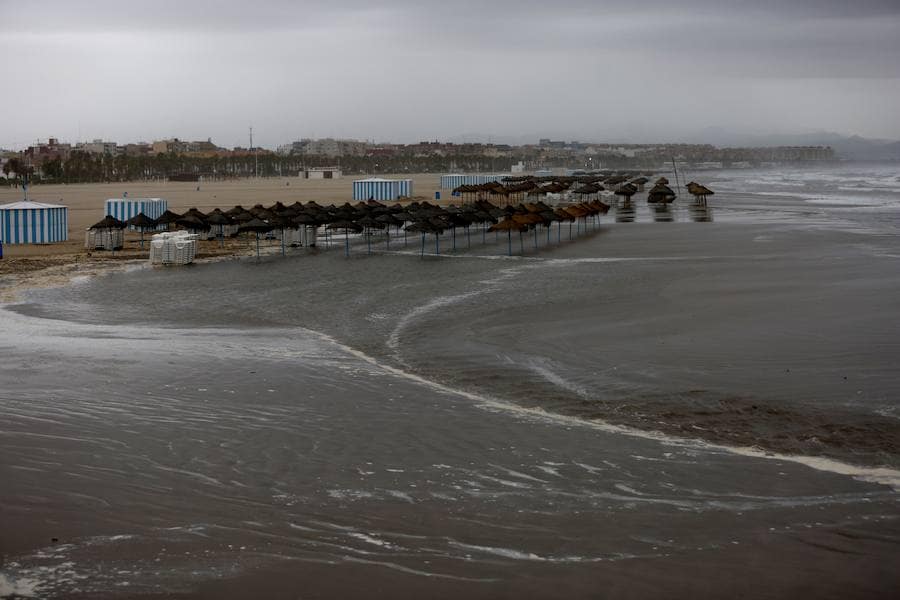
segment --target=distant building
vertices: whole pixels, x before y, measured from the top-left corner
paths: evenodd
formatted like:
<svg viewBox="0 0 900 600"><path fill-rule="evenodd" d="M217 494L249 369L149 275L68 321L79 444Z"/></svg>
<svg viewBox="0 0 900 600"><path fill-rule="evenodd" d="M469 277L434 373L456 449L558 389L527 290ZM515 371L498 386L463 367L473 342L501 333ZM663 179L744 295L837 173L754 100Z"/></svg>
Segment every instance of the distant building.
<svg viewBox="0 0 900 600"><path fill-rule="evenodd" d="M94 139L92 142L76 143L75 149L89 154L115 156L119 150L116 142L103 141L102 139Z"/></svg>
<svg viewBox="0 0 900 600"><path fill-rule="evenodd" d="M305 179L339 179L343 176L340 167L310 167L300 171L300 176Z"/></svg>
<svg viewBox="0 0 900 600"><path fill-rule="evenodd" d="M539 140L539 146L543 148L559 148L557 149L565 148L568 144L564 141L555 141L547 138L543 138Z"/></svg>
<svg viewBox="0 0 900 600"><path fill-rule="evenodd" d="M154 141L152 145L152 154L180 153L184 153L188 151L188 143L182 141L176 138L166 140Z"/></svg>
<svg viewBox="0 0 900 600"><path fill-rule="evenodd" d="M365 156L368 148L368 143L352 140L328 138L318 139L310 139L304 138L289 145L280 147L278 152L290 154L324 156L335 158L343 156Z"/></svg>
<svg viewBox="0 0 900 600"><path fill-rule="evenodd" d="M28 147L23 153L24 165L33 167L39 174L44 162L57 159L64 161L68 159L73 149L71 145L66 143L60 143L57 138L49 138L47 143Z"/></svg>
<svg viewBox="0 0 900 600"><path fill-rule="evenodd" d="M152 153L152 145L147 143L142 142L140 143L129 143L124 145L122 152L127 156L144 156Z"/></svg>

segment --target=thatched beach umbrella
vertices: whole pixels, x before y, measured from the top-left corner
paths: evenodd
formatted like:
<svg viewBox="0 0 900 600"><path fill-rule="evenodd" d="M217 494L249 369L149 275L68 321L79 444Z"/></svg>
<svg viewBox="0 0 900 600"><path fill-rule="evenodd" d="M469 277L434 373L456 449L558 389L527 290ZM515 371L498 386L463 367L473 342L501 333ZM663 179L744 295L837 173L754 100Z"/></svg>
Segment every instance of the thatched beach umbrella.
<svg viewBox="0 0 900 600"><path fill-rule="evenodd" d="M126 223L117 219L111 215L107 215L100 221L90 226L89 229L93 230L106 229L123 229L126 227Z"/></svg>
<svg viewBox="0 0 900 600"><path fill-rule="evenodd" d="M183 216L175 221L176 225L192 232L209 231L211 227L205 220L201 220L193 215Z"/></svg>
<svg viewBox="0 0 900 600"><path fill-rule="evenodd" d="M364 228L363 233L367 240L367 252L371 255L371 240L372 230L376 229L380 230L385 228L385 224L370 216L366 216L356 220L356 223Z"/></svg>
<svg viewBox="0 0 900 600"><path fill-rule="evenodd" d="M258 260L260 256L259 243L259 234L272 231L275 228L269 223L257 218L253 218L240 224L238 229L239 233L248 232L254 232L256 239L256 251Z"/></svg>
<svg viewBox="0 0 900 600"><path fill-rule="evenodd" d="M220 228L219 229L220 246L224 247L224 240L225 236L224 231L225 226L231 225L234 223L233 219L228 216L219 209L218 208L207 215L206 220L209 225Z"/></svg>
<svg viewBox="0 0 900 600"><path fill-rule="evenodd" d="M489 231L499 232L500 231L507 231L508 237L508 255L512 255L511 235L512 231L518 231L520 234L520 242L522 232L528 229L527 224L521 223L519 221L515 220L513 216L510 216L497 223L492 225L489 229Z"/></svg>
<svg viewBox="0 0 900 600"><path fill-rule="evenodd" d="M665 184L658 183L648 192L647 203L663 203L667 204L672 202L676 197L674 191Z"/></svg>
<svg viewBox="0 0 900 600"><path fill-rule="evenodd" d="M154 229L157 225L157 221L147 216L142 212L141 212L127 220L127 225L139 228L141 235L140 242L140 246L143 250L144 238L144 231L147 229Z"/></svg>
<svg viewBox="0 0 900 600"><path fill-rule="evenodd" d="M86 246L92 244L94 249L101 248L114 251L124 245L124 236L123 231L126 226L125 222L121 221L110 215L108 215L100 221L90 226L86 241Z"/></svg>
<svg viewBox="0 0 900 600"><path fill-rule="evenodd" d="M360 233L363 231L363 227L353 221L347 220L340 220L329 223L326 227L326 230L343 230L345 233L345 255L349 257L350 253L349 232Z"/></svg>
<svg viewBox="0 0 900 600"><path fill-rule="evenodd" d="M156 219L157 225L165 225L168 229L170 225L176 223L177 220L181 218L181 215L175 213L169 210L167 210L162 213L162 215Z"/></svg>

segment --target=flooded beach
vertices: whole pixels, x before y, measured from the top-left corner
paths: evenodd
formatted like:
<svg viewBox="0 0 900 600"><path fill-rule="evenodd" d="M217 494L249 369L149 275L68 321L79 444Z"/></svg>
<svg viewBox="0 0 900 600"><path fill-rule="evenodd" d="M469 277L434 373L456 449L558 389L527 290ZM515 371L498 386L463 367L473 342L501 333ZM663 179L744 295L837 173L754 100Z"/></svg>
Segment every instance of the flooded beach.
<svg viewBox="0 0 900 600"><path fill-rule="evenodd" d="M171 269L137 268L30 293L0 310L2 377L0 440L0 597L85 598L148 596L201 598L429 595L433 597L724 597L890 597L898 587L900 446L897 400L900 389L900 180L888 168L849 168L831 171L719 171L705 178L718 193L704 208L681 196L672 207L657 209L640 200L615 208L571 242L563 225L509 257L503 236L441 241L442 255L421 255L417 239L355 246L347 259L340 245Z"/></svg>

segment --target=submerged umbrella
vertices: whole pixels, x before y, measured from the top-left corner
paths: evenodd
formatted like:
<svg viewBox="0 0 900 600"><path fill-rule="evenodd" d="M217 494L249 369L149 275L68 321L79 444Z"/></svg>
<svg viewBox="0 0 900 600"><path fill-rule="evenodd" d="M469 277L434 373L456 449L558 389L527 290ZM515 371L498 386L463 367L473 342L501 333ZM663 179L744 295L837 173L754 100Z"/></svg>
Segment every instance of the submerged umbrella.
<svg viewBox="0 0 900 600"><path fill-rule="evenodd" d="M363 231L363 227L352 221L348 220L340 220L331 223L326 226L326 230L343 230L345 233L345 255L349 257L350 252L349 237L349 232L359 233Z"/></svg>
<svg viewBox="0 0 900 600"><path fill-rule="evenodd" d="M508 255L512 254L511 232L515 230L519 232L520 234L528 228L527 224L521 223L517 221L511 216L491 226L488 230L496 232L505 230L508 234Z"/></svg>
<svg viewBox="0 0 900 600"><path fill-rule="evenodd" d="M265 221L258 218L252 218L252 219L241 224L238 230L240 232L251 231L256 234L256 247L257 259L260 255L259 246L259 233L266 233L273 230L275 228Z"/></svg>

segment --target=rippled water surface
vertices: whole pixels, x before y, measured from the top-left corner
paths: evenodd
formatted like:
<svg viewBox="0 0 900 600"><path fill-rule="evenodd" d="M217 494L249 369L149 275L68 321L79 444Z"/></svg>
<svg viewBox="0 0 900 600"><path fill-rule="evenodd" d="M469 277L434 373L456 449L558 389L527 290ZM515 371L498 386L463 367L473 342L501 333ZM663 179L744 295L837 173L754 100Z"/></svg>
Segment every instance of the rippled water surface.
<svg viewBox="0 0 900 600"><path fill-rule="evenodd" d="M898 390L900 282L896 178L882 167L843 172L723 172L709 175L716 193L707 209L681 200L664 211L639 201L615 208L596 224L557 227L509 240L476 231L443 237L439 258L429 236L424 259L418 238L376 241L371 256L358 240L347 259L341 247L173 269L143 269L38 293L0 312L0 408L0 555L0 594L56 598L166 594L190 597L315 596L558 597L760 596L887 597L897 587Z"/></svg>

